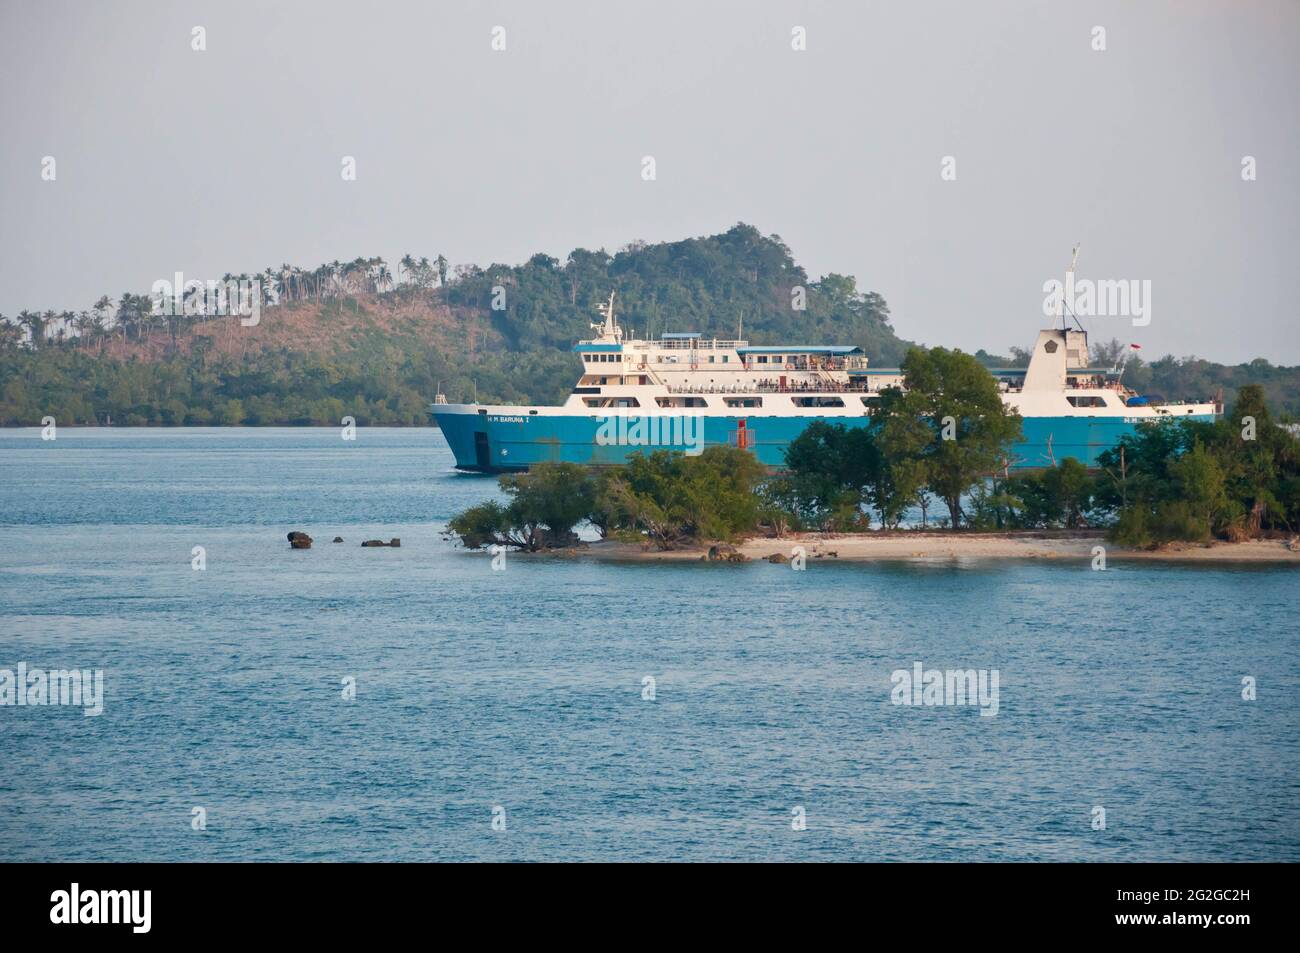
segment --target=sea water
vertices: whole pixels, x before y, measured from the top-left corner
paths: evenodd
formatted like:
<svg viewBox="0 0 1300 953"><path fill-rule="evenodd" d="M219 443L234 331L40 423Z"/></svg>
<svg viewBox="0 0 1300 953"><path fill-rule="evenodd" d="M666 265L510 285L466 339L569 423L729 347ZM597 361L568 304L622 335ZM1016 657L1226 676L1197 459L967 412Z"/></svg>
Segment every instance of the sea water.
<svg viewBox="0 0 1300 953"><path fill-rule="evenodd" d="M0 706L0 838L7 860L1300 860L1300 678L1297 674L1299 573L1297 569L1111 562L1101 573L1087 560L969 560L860 564L811 559L803 572L778 564L642 564L506 554L502 570L442 537L451 514L498 493L493 479L457 474L438 430L359 428L350 442L336 429L76 429L0 431L0 668L102 670L102 714L67 705ZM998 710L990 717L976 704L897 704L893 672L923 669L997 672ZM290 529L315 537L311 550L289 549ZM361 548L362 539L396 537L401 548Z"/></svg>

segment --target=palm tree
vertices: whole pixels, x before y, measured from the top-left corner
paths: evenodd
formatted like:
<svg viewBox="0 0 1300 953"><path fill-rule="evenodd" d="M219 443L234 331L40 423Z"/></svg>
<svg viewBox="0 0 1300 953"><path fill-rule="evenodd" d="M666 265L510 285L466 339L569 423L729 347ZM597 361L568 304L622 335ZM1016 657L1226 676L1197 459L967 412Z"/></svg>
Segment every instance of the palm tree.
<svg viewBox="0 0 1300 953"><path fill-rule="evenodd" d="M22 329L17 322L0 315L0 350L8 350L18 347L23 337Z"/></svg>
<svg viewBox="0 0 1300 953"><path fill-rule="evenodd" d="M65 311L56 313L52 310L47 310L44 315L56 346L61 347L65 343L69 324L70 312Z"/></svg>
<svg viewBox="0 0 1300 953"><path fill-rule="evenodd" d="M366 280L369 263L366 259L358 257L344 267L345 286L349 292L357 292L363 290L364 286L363 282Z"/></svg>
<svg viewBox="0 0 1300 953"><path fill-rule="evenodd" d="M154 325L162 323L162 315L154 315L152 308L153 301L149 296L139 295L132 295L132 306L138 326L137 338L143 332L146 343L152 343Z"/></svg>
<svg viewBox="0 0 1300 953"><path fill-rule="evenodd" d="M99 308L97 303L88 314L88 322L89 338L86 345L95 344L97 351L102 352L104 339L108 332L107 323L107 317L104 311Z"/></svg>
<svg viewBox="0 0 1300 953"><path fill-rule="evenodd" d="M83 310L73 314L73 323L77 331L77 341L74 345L79 344L84 349L88 349L93 328L93 320L90 310Z"/></svg>
<svg viewBox="0 0 1300 953"><path fill-rule="evenodd" d="M39 349L44 335L44 321L41 315L35 312L30 312L24 309L18 315L15 320L20 327L25 328L28 333L28 339L29 347L34 350Z"/></svg>
<svg viewBox="0 0 1300 953"><path fill-rule="evenodd" d="M128 291L121 295L115 316L115 326L121 328L123 343L127 340L128 332L133 320L131 312L132 296Z"/></svg>
<svg viewBox="0 0 1300 953"><path fill-rule="evenodd" d="M287 303L293 300L293 296L295 269L292 265L286 263L281 265L280 271L281 287L281 299Z"/></svg>
<svg viewBox="0 0 1300 953"><path fill-rule="evenodd" d="M264 306L269 307L275 304L279 296L279 290L275 273L273 268L269 267L258 276L262 286Z"/></svg>

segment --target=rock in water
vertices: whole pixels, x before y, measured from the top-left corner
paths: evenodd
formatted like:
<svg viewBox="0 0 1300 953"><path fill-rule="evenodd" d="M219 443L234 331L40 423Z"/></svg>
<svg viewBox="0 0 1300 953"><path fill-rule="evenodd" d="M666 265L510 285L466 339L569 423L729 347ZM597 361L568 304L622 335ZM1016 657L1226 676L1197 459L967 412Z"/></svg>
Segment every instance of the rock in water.
<svg viewBox="0 0 1300 953"><path fill-rule="evenodd" d="M293 549L310 549L313 541L308 534L298 531L292 531L287 534L288 541Z"/></svg>
<svg viewBox="0 0 1300 953"><path fill-rule="evenodd" d="M788 562L788 557L781 553L776 553L767 557L767 560L772 563L782 564Z"/></svg>
<svg viewBox="0 0 1300 953"><path fill-rule="evenodd" d="M335 543L343 543L344 539L340 536L335 536L332 542Z"/></svg>
<svg viewBox="0 0 1300 953"><path fill-rule="evenodd" d="M393 538L388 542L376 539L363 541L361 544L362 547L386 547L399 548L401 544L400 538Z"/></svg>

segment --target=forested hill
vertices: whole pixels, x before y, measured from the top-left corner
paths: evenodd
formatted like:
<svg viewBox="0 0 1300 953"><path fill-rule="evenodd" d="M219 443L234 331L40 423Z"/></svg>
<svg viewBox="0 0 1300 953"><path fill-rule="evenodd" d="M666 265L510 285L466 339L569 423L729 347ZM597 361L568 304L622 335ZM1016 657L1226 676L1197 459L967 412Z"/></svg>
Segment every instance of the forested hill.
<svg viewBox="0 0 1300 953"><path fill-rule="evenodd" d="M831 274L812 281L778 236L763 237L753 226L739 224L723 234L662 244L634 243L612 256L604 251L574 250L564 263L540 253L519 267L497 265L467 274L447 287L447 301L454 306L483 310L489 303L494 285L506 288L506 306L494 322L512 350L568 349L576 339L588 336L595 306L616 290L620 320L643 336L675 331L697 331L711 337L734 338L740 328L755 343L849 343L861 345L875 363L897 363L909 345L894 335L885 301L876 293L858 290L854 277Z"/></svg>
<svg viewBox="0 0 1300 953"><path fill-rule="evenodd" d="M347 414L363 424L422 424L439 386L452 400L515 403L563 401L581 371L570 347L589 334L596 306L616 290L619 321L642 335L689 330L731 339L740 327L752 343L836 343L861 345L875 366L896 366L910 344L894 335L885 301L844 275L807 276L780 239L740 223L723 234L660 244L633 243L614 254L577 248L563 262L540 253L521 265L461 266L408 254L391 266L379 257L305 267L283 264L252 275L226 275L221 279L256 279L266 295L256 327L198 309L193 314L163 315L145 293L105 295L83 312L25 311L0 321L0 425L33 425L52 415L59 423L133 425L336 424ZM1300 414L1300 368L1276 368L1260 360L1237 368L1167 357L1148 365L1131 359L1125 379L1140 389L1152 384L1169 398L1206 398L1221 384L1229 397L1241 383L1263 383L1279 411ZM1015 360L977 354L992 365Z"/></svg>
<svg viewBox="0 0 1300 953"><path fill-rule="evenodd" d="M235 317L159 314L147 295L104 296L85 312L23 312L0 323L0 425L33 425L47 415L76 424L336 424L343 414L374 424L420 424L438 386L453 400L554 403L564 400L582 369L571 351L574 342L590 335L596 306L616 290L619 321L643 334L686 330L733 338L743 319L744 335L756 343L856 343L877 363L897 363L908 345L894 335L882 297L858 289L852 277L831 274L812 281L779 239L740 223L723 234L663 244L634 243L615 254L576 248L564 263L540 253L522 265L456 266L407 255L392 270L381 258L336 262L309 269L284 264L253 275L227 275L221 280L255 278L276 294L267 296L257 326L246 327Z"/></svg>

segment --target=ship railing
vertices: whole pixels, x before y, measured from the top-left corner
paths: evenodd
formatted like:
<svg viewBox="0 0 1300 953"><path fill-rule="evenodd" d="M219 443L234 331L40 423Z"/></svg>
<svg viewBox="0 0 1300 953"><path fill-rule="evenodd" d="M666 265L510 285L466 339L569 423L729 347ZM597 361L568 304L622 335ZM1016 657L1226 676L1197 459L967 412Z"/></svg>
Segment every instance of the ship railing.
<svg viewBox="0 0 1300 953"><path fill-rule="evenodd" d="M757 371L785 370L806 371L826 371L865 370L868 366L867 358L801 358L793 361L777 362L759 362L755 356L751 355L744 362L745 370Z"/></svg>
<svg viewBox="0 0 1300 953"><path fill-rule="evenodd" d="M677 385L667 387L670 394L772 394L779 393L802 394L859 393L874 393L875 389L867 382L852 382L846 383L836 382L810 381L783 385L776 383L766 383L738 385Z"/></svg>
<svg viewBox="0 0 1300 953"><path fill-rule="evenodd" d="M732 350L738 347L747 346L748 342L743 340L711 339L696 338L694 339L662 339L649 342L656 348L671 350L717 350L721 349Z"/></svg>

